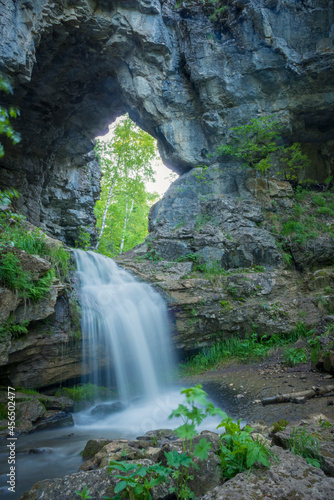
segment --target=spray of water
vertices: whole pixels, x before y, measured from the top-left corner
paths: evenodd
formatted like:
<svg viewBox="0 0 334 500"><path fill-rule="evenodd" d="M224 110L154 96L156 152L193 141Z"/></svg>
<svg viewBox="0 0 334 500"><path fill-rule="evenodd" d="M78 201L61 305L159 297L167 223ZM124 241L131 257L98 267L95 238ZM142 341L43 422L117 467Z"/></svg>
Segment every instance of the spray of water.
<svg viewBox="0 0 334 500"><path fill-rule="evenodd" d="M89 375L89 380L96 385L106 385L110 387L116 384L118 396L123 402L136 396L155 397L159 394L162 381L171 368L170 332L165 302L159 294L150 286L135 279L131 274L120 267L111 259L90 251L74 250L80 286L79 293L82 310L83 362L84 371Z"/></svg>

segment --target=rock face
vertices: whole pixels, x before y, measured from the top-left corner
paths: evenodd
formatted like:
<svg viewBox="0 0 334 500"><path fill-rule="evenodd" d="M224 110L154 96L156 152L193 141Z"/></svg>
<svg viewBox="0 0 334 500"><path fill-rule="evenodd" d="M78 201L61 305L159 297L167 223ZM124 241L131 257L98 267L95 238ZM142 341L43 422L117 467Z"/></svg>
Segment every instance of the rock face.
<svg viewBox="0 0 334 500"><path fill-rule="evenodd" d="M274 113L284 124L284 135L287 140L300 141L313 159L313 170L305 173L305 177L326 178L333 167L333 4L327 0L310 0L303 2L272 0L230 0L225 14L214 24L209 18L215 6L192 2L176 10L174 0L95 1L81 0L34 0L27 2L0 2L0 69L14 78L15 96L0 96L8 104L13 101L21 110L21 118L14 126L22 135L22 142L14 147L5 143L6 155L2 160L1 186L15 186L23 195L18 206L32 221L73 245L81 225L93 233L93 206L99 191L99 170L92 151L92 139L103 132L115 117L126 112L145 130L157 138L162 158L174 170L182 174L204 163L211 163L206 154L225 141L230 127L247 122L256 115Z"/></svg>

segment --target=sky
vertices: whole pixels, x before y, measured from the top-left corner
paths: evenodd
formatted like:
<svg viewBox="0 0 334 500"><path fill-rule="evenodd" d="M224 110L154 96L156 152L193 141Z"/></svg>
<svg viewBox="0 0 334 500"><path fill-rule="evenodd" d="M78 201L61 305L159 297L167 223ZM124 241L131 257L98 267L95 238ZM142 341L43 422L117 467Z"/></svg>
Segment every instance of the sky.
<svg viewBox="0 0 334 500"><path fill-rule="evenodd" d="M152 162L152 167L155 173L156 182L146 182L146 189L150 192L157 192L161 197L166 191L172 182L178 178L178 175L174 172L166 167L163 163L160 157L159 157ZM122 117L118 117L109 127L109 131L106 135L95 138L102 141L109 141L112 137L114 129L120 121L121 121Z"/></svg>

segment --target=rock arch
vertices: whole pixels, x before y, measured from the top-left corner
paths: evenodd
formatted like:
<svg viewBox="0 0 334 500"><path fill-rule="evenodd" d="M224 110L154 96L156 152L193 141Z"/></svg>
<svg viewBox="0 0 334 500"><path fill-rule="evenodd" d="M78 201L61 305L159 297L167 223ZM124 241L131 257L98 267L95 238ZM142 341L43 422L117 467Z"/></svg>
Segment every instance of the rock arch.
<svg viewBox="0 0 334 500"><path fill-rule="evenodd" d="M22 193L21 208L32 222L43 227L71 244L80 225L94 229L93 206L99 192L99 170L94 158L92 140L118 115L128 112L134 121L157 139L162 157L167 165L182 174L207 160L205 154L223 141L229 127L245 122L258 113L276 113L285 123L286 137L305 143L316 160L318 175L327 176L333 165L334 98L333 83L333 1L311 0L304 2L269 0L230 0L227 14L219 24L212 24L208 15L213 7L194 4L176 11L174 0L11 0L0 5L1 25L0 69L14 78L15 94L9 98L21 109L21 118L17 125L22 135L22 142L16 147L6 144L6 154L1 163L1 186L15 185Z"/></svg>

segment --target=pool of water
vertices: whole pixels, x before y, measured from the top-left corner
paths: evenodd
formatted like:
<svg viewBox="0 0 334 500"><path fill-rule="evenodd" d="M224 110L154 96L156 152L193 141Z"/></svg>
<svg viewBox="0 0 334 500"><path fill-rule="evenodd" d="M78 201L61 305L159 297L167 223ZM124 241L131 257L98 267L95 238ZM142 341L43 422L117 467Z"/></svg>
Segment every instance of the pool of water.
<svg viewBox="0 0 334 500"><path fill-rule="evenodd" d="M6 475L9 471L9 466L7 462L8 454L6 447L6 441L1 441L0 466L0 497L5 500L9 499L16 500L26 491L30 489L37 481L49 478L61 477L78 471L82 461L80 453L89 439L106 438L110 439L133 438L143 435L150 430L164 428L175 428L182 423L181 419L168 419L171 411L177 407L179 403L183 402L183 398L180 394L180 387L176 387L151 400L138 400L123 411L103 417L90 414L92 408L73 414L75 426L65 428L41 431L26 435L19 436L16 443L16 493L9 492ZM215 430L221 418L217 417L207 417L198 430ZM224 404L224 397L220 394L219 398L214 396L209 399L217 406L224 410L224 405L230 408L231 402L228 395ZM205 388L210 394L214 392L212 387Z"/></svg>

